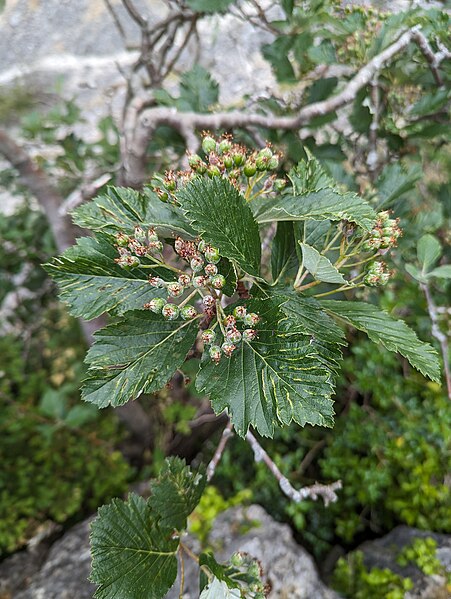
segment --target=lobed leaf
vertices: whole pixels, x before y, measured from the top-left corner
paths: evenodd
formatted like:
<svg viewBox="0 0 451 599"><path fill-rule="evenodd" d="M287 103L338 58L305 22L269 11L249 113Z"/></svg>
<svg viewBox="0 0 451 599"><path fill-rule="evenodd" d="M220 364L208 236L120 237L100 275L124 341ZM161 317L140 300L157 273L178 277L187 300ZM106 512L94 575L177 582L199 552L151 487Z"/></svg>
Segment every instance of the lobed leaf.
<svg viewBox="0 0 451 599"><path fill-rule="evenodd" d="M150 483L151 495L148 501L151 508L158 516L160 525L174 528L179 531L186 528L186 519L196 507L204 490L206 483L206 478L202 472L193 472L184 461L176 457L166 458L165 464L159 478Z"/></svg>
<svg viewBox="0 0 451 599"><path fill-rule="evenodd" d="M242 595L240 590L236 588L229 588L225 582L221 581L214 577L212 581L203 589L200 595L199 599L240 599Z"/></svg>
<svg viewBox="0 0 451 599"><path fill-rule="evenodd" d="M235 261L245 272L258 277L260 267L261 255L261 245L258 226L246 201L236 188L226 179L216 177L211 180L201 179L194 180L190 183L178 194L178 198L192 226L196 229L203 239L220 250L221 255Z"/></svg>
<svg viewBox="0 0 451 599"><path fill-rule="evenodd" d="M189 321L165 321L162 316L148 311L132 311L127 313L119 320L95 333L95 342L88 352L86 359L89 366L88 374L82 389L82 399L103 408L109 405L119 406L137 398L143 393L150 393L158 391L169 381L173 374L183 363L195 340L198 330L197 320Z"/></svg>
<svg viewBox="0 0 451 599"><path fill-rule="evenodd" d="M272 436L275 426L288 425L293 420L303 427L306 423L328 426L333 425L332 388L330 373L318 357L315 348L310 344L311 336L298 331L292 333L293 322L281 312L280 305L285 300L276 298L262 300L252 300L246 304L247 308L260 314L263 323L258 327L258 339L251 342L244 341L230 359L223 358L217 366L206 357L202 360L196 383L198 390L209 395L216 413L227 410L238 434L244 437L250 425L255 427L262 436Z"/></svg>
<svg viewBox="0 0 451 599"><path fill-rule="evenodd" d="M334 300L324 300L319 303L325 310L333 316L337 316L342 320L356 328L365 332L372 341L380 343L389 350L398 352L408 360L410 364L424 375L437 382L440 382L440 367L437 353L430 344L420 341L415 332L402 321L394 319L390 315L374 306L363 302Z"/></svg>
<svg viewBox="0 0 451 599"><path fill-rule="evenodd" d="M294 235L293 224L286 222L278 222L277 229L272 243L271 262L271 267L272 277L274 281L281 279L282 277L287 278L298 265Z"/></svg>
<svg viewBox="0 0 451 599"><path fill-rule="evenodd" d="M161 527L155 519L147 502L141 496L131 493L126 501L114 498L111 503L100 508L98 514L91 527L91 536L92 566L91 581L97 584L98 588L94 595L95 599L162 599L174 583L177 575L177 564L176 553L178 546L178 540L172 538L172 531Z"/></svg>
<svg viewBox="0 0 451 599"><path fill-rule="evenodd" d="M80 206L73 212L74 222L78 225L96 232L101 232L111 235L121 232L132 235L135 225L139 224L145 228L153 226L163 235L168 237L179 235L191 237L195 237L195 232L191 227L178 207L161 201L155 193L146 187L142 192L128 188L108 187L107 192Z"/></svg>
<svg viewBox="0 0 451 599"><path fill-rule="evenodd" d="M123 312L130 310L142 308L144 304L154 297L166 297L164 290L153 288L148 283L149 272L167 280L173 280L173 274L169 270L162 268L146 270L137 267L130 270L122 269L114 260L119 256L116 248L104 238L83 237L77 240L77 244L64 252L61 256L44 266L48 273L52 276L59 286L61 299L68 304L72 315L89 320L109 311Z"/></svg>

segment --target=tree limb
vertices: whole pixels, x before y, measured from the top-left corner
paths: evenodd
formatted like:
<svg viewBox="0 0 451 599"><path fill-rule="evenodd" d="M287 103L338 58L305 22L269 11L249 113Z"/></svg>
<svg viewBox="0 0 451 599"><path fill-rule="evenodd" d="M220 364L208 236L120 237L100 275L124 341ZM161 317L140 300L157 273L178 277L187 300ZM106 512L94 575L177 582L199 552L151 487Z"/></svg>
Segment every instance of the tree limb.
<svg viewBox="0 0 451 599"><path fill-rule="evenodd" d="M384 65L407 47L412 41L424 47L424 37L418 25L401 34L399 38L379 54L374 57L351 78L341 92L328 99L304 106L296 115L279 117L271 115L249 114L238 111L220 112L213 114L202 114L191 112L179 112L175 108L161 107L152 107L142 111L133 128L125 133L129 137L127 145L131 150L124 166L126 179L129 185L140 186L146 177L146 155L149 141L157 127L164 125L172 127L187 140L187 131L210 130L256 127L285 130L296 130L307 124L316 117L330 113L352 102L360 90L371 82ZM430 57L429 52L425 58Z"/></svg>

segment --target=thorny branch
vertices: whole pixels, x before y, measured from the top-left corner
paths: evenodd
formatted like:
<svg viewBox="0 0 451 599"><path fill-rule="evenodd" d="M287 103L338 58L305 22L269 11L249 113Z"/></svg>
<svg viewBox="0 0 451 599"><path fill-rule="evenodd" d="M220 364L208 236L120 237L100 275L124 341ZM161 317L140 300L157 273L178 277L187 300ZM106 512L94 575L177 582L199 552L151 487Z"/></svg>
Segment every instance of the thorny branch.
<svg viewBox="0 0 451 599"><path fill-rule="evenodd" d="M428 311L432 324L432 335L436 338L440 345L444 366L444 370L447 387L448 397L451 401L451 375L449 363L449 353L448 340L446 334L441 331L438 322L438 310L432 297L428 283L422 283L421 287L426 297Z"/></svg>
<svg viewBox="0 0 451 599"><path fill-rule="evenodd" d="M250 445L254 453L254 458L257 463L262 460L277 480L282 491L288 498L297 503L309 498L315 500L321 496L326 507L331 503L338 499L336 491L342 488L342 484L340 480L328 485L316 484L296 490L285 476L281 472L277 466L260 444L252 433L248 431L245 438ZM233 426L230 420L224 429L218 445L213 457L207 467L207 480L210 481L213 477L217 466L222 456L227 443L229 439L233 434Z"/></svg>

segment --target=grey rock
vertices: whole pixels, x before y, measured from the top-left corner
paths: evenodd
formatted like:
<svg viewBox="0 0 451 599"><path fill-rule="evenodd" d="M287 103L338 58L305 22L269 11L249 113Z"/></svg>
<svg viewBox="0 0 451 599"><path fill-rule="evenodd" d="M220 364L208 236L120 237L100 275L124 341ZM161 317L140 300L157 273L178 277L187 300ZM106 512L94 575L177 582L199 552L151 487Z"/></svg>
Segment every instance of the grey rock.
<svg viewBox="0 0 451 599"><path fill-rule="evenodd" d="M269 599L337 599L338 595L323 584L319 578L312 558L304 549L295 542L288 526L275 521L260 506L254 505L247 508L233 508L220 515L215 523L209 540L215 551L215 556L218 561L227 561L234 552L241 551L248 553L260 561L267 580L271 587ZM198 599L198 569L190 560L186 558L186 581L183 599ZM168 594L167 599L179 599L178 580L172 591ZM245 533L240 532L247 529Z"/></svg>
<svg viewBox="0 0 451 599"><path fill-rule="evenodd" d="M437 544L437 550L436 554L446 572L451 573L451 535L441 534L404 526L398 526L385 536L379 539L363 543L358 549L363 552L365 565L370 569L375 567L381 569L388 568L400 576L411 578L414 584L414 588L406 594L405 599L451 599L451 593L447 587L446 577L439 575L427 576L414 564L409 564L401 567L396 561L401 550L406 546L411 544L415 538L433 538Z"/></svg>
<svg viewBox="0 0 451 599"><path fill-rule="evenodd" d="M338 599L337 595L322 584L318 576L312 559L304 549L296 544L288 526L275 522L259 505L246 508L236 508L229 510L218 517L211 535L211 543L218 561L225 561L237 550L245 551L260 560L271 588L270 599ZM10 599L91 599L95 588L88 580L90 570L89 527L92 519L88 519L69 530L59 539L37 560L37 553L21 552L0 564L0 597ZM186 582L184 599L198 599L198 567L186 557ZM168 595L166 599L179 599L178 581ZM183 542L199 551L196 541L188 537Z"/></svg>

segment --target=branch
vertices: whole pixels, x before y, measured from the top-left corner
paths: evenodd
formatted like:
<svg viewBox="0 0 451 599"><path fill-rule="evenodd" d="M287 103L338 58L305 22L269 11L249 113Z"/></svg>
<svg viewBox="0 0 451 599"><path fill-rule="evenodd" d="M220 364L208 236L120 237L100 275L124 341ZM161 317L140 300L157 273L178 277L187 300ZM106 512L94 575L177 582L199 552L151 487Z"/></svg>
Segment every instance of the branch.
<svg viewBox="0 0 451 599"><path fill-rule="evenodd" d="M233 426L230 420L223 431L220 441L216 450L212 458L207 467L206 475L208 483L213 478L216 468L221 458L227 443L229 439L233 434Z"/></svg>
<svg viewBox="0 0 451 599"><path fill-rule="evenodd" d="M159 107L154 107L144 110L141 114L132 132L129 131L130 138L127 145L132 150L125 166L127 180L130 185L139 186L146 177L146 155L149 141L157 127L164 125L169 126L180 132L190 131L199 130L210 130L258 127L269 129L296 130L310 122L313 118L333 112L353 101L360 90L371 82L384 65L402 51L413 41L420 44L420 40L425 39L423 35L419 36L419 25L403 33L396 41L362 67L346 85L342 91L329 99L308 105L300 109L297 115L283 117L269 116L255 113L249 114L238 111L226 112L220 112L213 114L200 114L192 112L178 112L175 108Z"/></svg>
<svg viewBox="0 0 451 599"><path fill-rule="evenodd" d="M256 462L263 461L277 480L282 491L287 497L297 503L302 501L307 498L315 500L322 496L326 508L331 502L335 502L338 499L336 491L342 488L342 484L340 480L336 481L329 485L323 485L316 482L314 485L296 490L285 476L281 472L277 466L258 442L252 433L249 430L246 435L246 439L251 446L255 457Z"/></svg>
<svg viewBox="0 0 451 599"><path fill-rule="evenodd" d="M430 291L429 285L426 283L422 283L421 287L426 296L428 312L432 323L432 335L436 338L440 345L444 366L444 370L448 393L448 397L451 401L451 374L449 364L449 352L447 336L441 331L438 322L438 311Z"/></svg>

